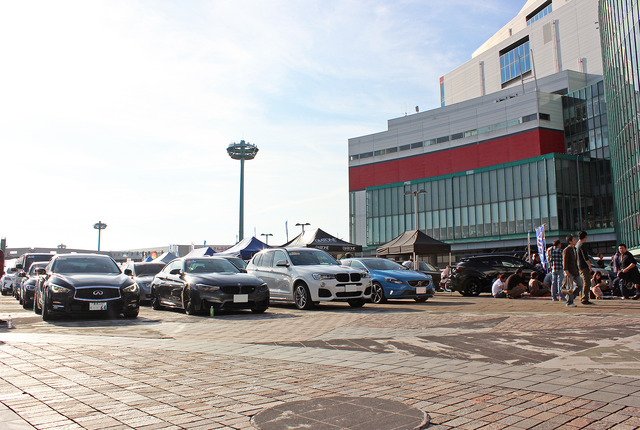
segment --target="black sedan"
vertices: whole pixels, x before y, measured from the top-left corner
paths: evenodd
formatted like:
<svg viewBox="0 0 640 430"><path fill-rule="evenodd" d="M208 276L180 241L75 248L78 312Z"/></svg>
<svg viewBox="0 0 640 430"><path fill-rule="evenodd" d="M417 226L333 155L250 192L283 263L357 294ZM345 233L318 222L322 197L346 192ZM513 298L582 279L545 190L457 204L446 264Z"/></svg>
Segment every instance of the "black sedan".
<svg viewBox="0 0 640 430"><path fill-rule="evenodd" d="M168 264L155 277L151 285L152 307L157 310L166 307L184 309L187 314L196 314L202 311L249 308L253 313L262 313L269 307L269 290L265 282L255 276L244 273L226 259L215 257L189 258L184 257L174 260Z"/></svg>
<svg viewBox="0 0 640 430"><path fill-rule="evenodd" d="M31 266L27 274L20 287L21 290L19 294L19 301L25 309L31 309L33 305L34 293L35 288L37 283L38 277L36 273L37 269L41 269L45 267L49 262L34 262Z"/></svg>
<svg viewBox="0 0 640 430"><path fill-rule="evenodd" d="M49 320L55 315L93 314L102 312L114 315L124 314L126 318L137 318L139 310L139 300L140 290L137 284L128 276L122 273L114 260L108 256L95 254L66 254L54 256L46 268L36 270L40 277L35 298L34 309L37 313L42 313L43 320Z"/></svg>

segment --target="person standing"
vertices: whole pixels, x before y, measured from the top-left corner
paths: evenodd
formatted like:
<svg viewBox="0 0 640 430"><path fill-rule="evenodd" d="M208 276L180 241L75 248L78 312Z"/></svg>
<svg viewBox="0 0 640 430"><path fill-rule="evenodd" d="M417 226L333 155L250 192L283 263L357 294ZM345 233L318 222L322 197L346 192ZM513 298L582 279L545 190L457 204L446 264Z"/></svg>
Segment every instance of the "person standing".
<svg viewBox="0 0 640 430"><path fill-rule="evenodd" d="M549 264L552 276L551 285L551 292L552 300L555 301L564 300L564 296L560 290L564 276L563 267L563 254L560 240L555 240L549 254L550 255Z"/></svg>
<svg viewBox="0 0 640 430"><path fill-rule="evenodd" d="M409 259L401 264L406 268L410 270L413 270L414 268L413 258L412 257L409 257Z"/></svg>
<svg viewBox="0 0 640 430"><path fill-rule="evenodd" d="M589 300L591 287L591 274L592 270L587 251L586 246L588 235L586 231L579 231L579 240L576 246L578 266L583 283L581 304L588 305L594 304Z"/></svg>
<svg viewBox="0 0 640 430"><path fill-rule="evenodd" d="M619 274L622 268L622 259L618 246L618 248L612 258L612 269L616 276L612 283L612 289L613 295L618 296L625 298L625 293L623 290L623 281L620 277Z"/></svg>
<svg viewBox="0 0 640 430"><path fill-rule="evenodd" d="M576 248L575 247L577 240L574 235L568 235L566 238L568 246L563 251L563 261L564 277L561 290L566 296L567 300L566 306L575 307L574 300L577 292L583 289L583 283L579 273L577 262ZM576 284L576 288L574 288L574 283Z"/></svg>

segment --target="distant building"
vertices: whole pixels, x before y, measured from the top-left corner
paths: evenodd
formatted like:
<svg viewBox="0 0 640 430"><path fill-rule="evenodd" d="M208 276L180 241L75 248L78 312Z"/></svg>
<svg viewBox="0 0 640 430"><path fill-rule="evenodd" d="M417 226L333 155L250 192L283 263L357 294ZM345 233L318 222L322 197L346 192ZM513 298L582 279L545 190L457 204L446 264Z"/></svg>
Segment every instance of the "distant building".
<svg viewBox="0 0 640 430"><path fill-rule="evenodd" d="M419 191L417 228L431 236L450 243L455 254L524 250L528 233L545 224L548 241L582 229L589 230L592 252L610 252L616 242L608 142L607 113L602 80L602 57L597 21L598 0L571 0L559 2L530 0L514 19L479 48L471 60L441 78L442 107L390 120L386 131L349 139L350 242L365 245L365 252L374 252L375 248L407 230L415 229L413 191Z"/></svg>

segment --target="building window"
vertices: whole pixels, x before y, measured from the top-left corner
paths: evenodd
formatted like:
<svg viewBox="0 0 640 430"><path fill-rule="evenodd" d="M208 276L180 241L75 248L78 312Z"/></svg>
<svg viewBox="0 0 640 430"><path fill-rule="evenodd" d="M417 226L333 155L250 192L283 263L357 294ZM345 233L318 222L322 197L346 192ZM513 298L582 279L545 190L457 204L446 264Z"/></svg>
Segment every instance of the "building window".
<svg viewBox="0 0 640 430"><path fill-rule="evenodd" d="M501 81L504 84L526 73L531 71L530 47L528 37L523 39L515 46L511 46L505 51L501 51L500 54Z"/></svg>
<svg viewBox="0 0 640 430"><path fill-rule="evenodd" d="M527 21L526 22L527 26L528 26L545 16L552 12L552 4L551 0L548 0L526 17Z"/></svg>

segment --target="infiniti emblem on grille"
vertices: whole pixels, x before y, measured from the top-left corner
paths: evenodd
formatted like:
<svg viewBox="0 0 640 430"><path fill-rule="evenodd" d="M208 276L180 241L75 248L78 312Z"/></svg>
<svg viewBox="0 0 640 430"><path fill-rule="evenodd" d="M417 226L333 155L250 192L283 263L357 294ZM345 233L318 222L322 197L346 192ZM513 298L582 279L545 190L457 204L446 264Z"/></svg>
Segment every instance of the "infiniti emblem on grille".
<svg viewBox="0 0 640 430"><path fill-rule="evenodd" d="M95 290L94 292L93 290L93 295L97 296L101 296L105 293L101 290Z"/></svg>

